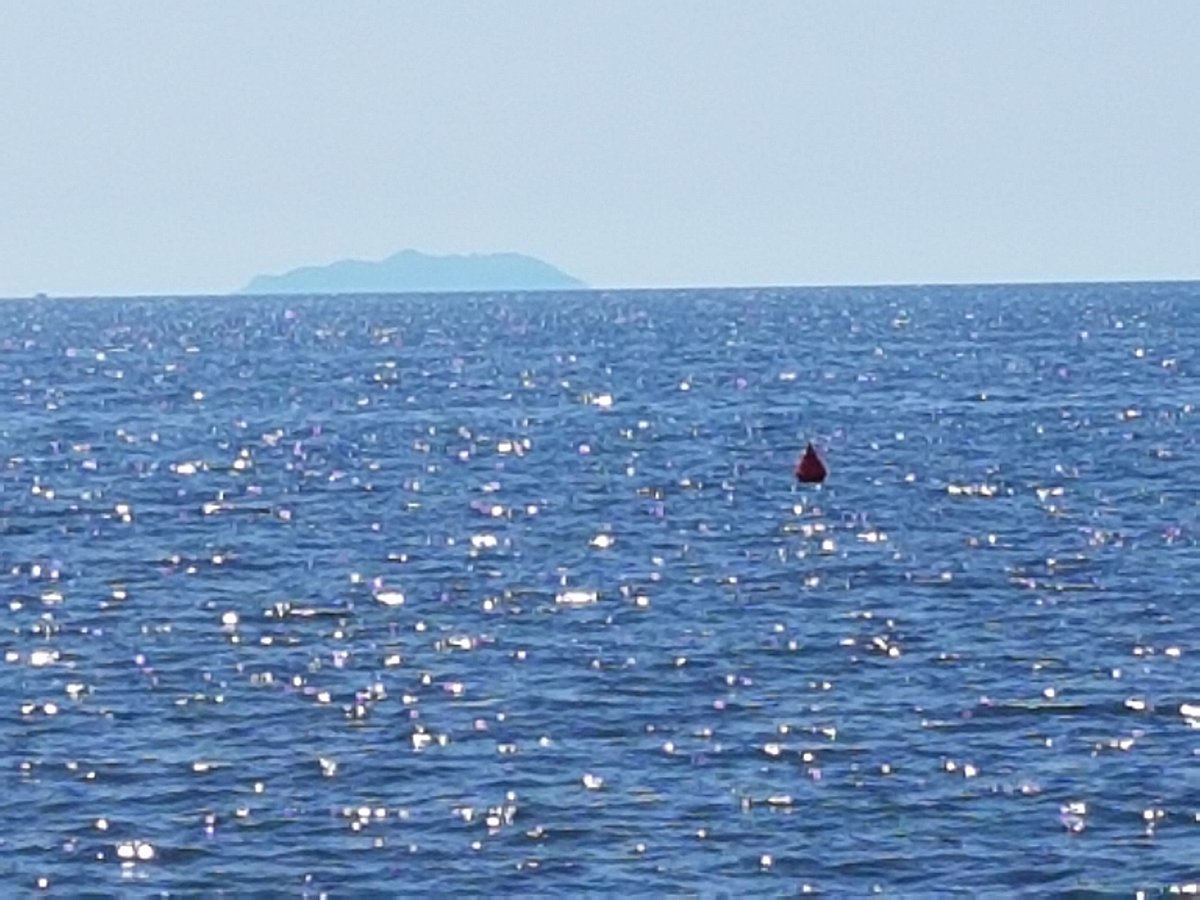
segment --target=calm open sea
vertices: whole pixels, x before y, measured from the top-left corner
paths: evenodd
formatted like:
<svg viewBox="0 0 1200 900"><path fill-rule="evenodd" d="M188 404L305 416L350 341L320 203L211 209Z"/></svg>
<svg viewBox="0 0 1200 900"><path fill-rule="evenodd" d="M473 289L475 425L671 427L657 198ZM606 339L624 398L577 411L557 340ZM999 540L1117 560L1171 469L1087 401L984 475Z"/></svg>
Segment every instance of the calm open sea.
<svg viewBox="0 0 1200 900"><path fill-rule="evenodd" d="M921 894L956 890L1166 892L1200 880L1200 284L577 293L479 296L43 300L0 303L0 618L0 881L7 896L47 884L56 893L513 894ZM831 472L820 488L796 484L792 466L811 438Z"/></svg>

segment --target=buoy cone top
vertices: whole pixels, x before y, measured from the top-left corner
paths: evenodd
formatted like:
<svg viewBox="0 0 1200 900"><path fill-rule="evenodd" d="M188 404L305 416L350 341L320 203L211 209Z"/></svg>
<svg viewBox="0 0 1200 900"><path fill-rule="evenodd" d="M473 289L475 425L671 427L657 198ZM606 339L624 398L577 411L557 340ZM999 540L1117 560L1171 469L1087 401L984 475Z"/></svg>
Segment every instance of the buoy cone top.
<svg viewBox="0 0 1200 900"><path fill-rule="evenodd" d="M812 444L808 443L806 450L796 468L796 478L803 483L819 483L824 481L827 475L827 470Z"/></svg>

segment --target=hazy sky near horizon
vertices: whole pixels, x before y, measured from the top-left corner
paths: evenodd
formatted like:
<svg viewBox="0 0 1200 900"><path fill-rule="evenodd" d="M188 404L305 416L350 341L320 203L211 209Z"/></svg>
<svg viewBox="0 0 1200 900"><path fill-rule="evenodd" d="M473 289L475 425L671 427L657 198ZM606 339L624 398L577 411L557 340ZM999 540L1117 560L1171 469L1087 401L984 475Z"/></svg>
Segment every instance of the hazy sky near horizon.
<svg viewBox="0 0 1200 900"><path fill-rule="evenodd" d="M1200 278L1200 2L882 0L699 2L692 0L553 0L388 2L0 0L0 295L228 293L256 274L349 257L376 259L408 247L436 253L511 250L536 255L599 287Z"/></svg>

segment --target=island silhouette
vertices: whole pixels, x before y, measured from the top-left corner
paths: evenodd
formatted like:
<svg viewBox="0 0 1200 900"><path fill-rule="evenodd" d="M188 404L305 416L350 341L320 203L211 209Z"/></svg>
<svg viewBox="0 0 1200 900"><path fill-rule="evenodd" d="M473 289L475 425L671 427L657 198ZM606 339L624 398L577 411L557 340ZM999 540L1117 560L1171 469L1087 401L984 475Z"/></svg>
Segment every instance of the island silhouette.
<svg viewBox="0 0 1200 900"><path fill-rule="evenodd" d="M430 255L408 248L379 261L343 260L328 264L299 267L278 275L265 274L254 277L239 293L259 294L391 293L566 290L586 288L584 282L537 258L513 252L478 254Z"/></svg>

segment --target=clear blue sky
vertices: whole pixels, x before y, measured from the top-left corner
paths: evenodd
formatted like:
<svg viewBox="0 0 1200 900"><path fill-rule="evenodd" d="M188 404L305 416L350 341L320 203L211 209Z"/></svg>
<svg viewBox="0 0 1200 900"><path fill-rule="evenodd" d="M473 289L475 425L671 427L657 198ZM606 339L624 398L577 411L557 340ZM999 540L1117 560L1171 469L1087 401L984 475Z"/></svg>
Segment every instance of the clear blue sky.
<svg viewBox="0 0 1200 900"><path fill-rule="evenodd" d="M1199 278L1200 265L1200 2L1029 2L585 0L323 2L0 0L0 295L231 292L255 274L348 257L380 258L407 246L435 253L513 250L537 255L598 286L724 285Z"/></svg>

